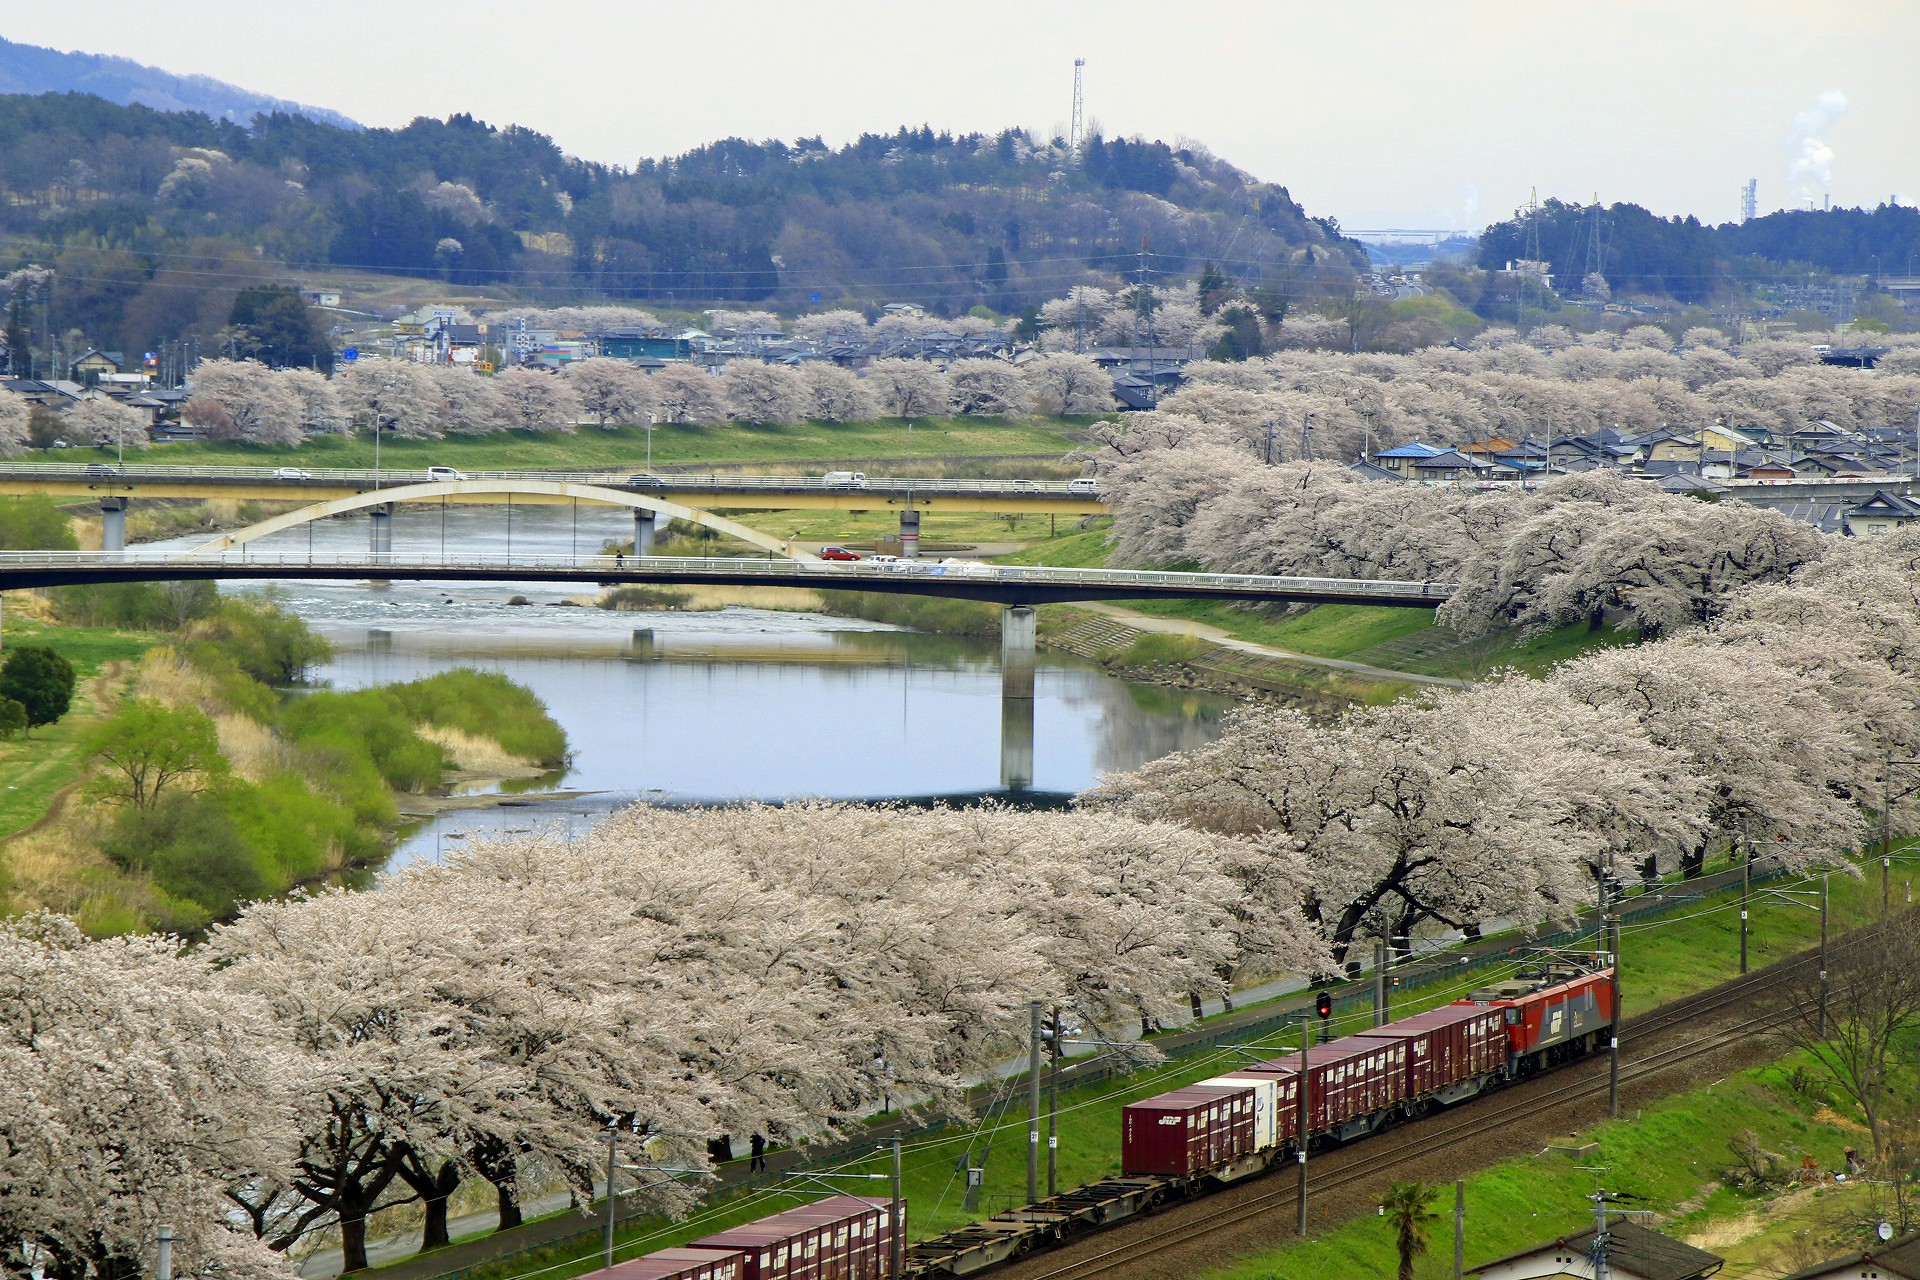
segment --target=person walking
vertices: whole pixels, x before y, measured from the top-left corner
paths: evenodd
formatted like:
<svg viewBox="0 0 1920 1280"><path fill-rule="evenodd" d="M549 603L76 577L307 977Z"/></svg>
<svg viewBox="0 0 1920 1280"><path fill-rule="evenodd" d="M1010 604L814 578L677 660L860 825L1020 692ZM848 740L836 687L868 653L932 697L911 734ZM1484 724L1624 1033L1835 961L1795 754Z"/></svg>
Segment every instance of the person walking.
<svg viewBox="0 0 1920 1280"><path fill-rule="evenodd" d="M764 1154L767 1145L766 1138L761 1134L755 1131L750 1138L750 1173L765 1170L768 1166Z"/></svg>

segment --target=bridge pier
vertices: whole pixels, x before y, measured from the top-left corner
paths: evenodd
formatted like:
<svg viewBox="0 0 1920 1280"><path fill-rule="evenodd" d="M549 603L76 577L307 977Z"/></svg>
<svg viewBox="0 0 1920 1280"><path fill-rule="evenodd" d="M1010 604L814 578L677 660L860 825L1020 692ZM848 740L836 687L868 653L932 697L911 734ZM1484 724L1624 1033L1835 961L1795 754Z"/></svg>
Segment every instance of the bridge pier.
<svg viewBox="0 0 1920 1280"><path fill-rule="evenodd" d="M1011 791L1029 790L1033 784L1036 642L1037 637L1036 612L1030 605L1007 606L1002 613L1002 663L1001 787Z"/></svg>
<svg viewBox="0 0 1920 1280"><path fill-rule="evenodd" d="M126 514L129 500L124 497L105 497L100 500L102 515L102 550L108 552L124 552L126 547Z"/></svg>
<svg viewBox="0 0 1920 1280"><path fill-rule="evenodd" d="M635 557L653 556L657 521L656 512L640 508L634 508L633 513L634 536L633 541Z"/></svg>
<svg viewBox="0 0 1920 1280"><path fill-rule="evenodd" d="M906 559L916 559L918 555L921 513L917 510L903 509L899 516L899 535L901 546L901 558Z"/></svg>
<svg viewBox="0 0 1920 1280"><path fill-rule="evenodd" d="M391 523L395 504L385 504L370 509L369 558L373 564L391 563L392 545ZM383 586L385 581L376 580Z"/></svg>

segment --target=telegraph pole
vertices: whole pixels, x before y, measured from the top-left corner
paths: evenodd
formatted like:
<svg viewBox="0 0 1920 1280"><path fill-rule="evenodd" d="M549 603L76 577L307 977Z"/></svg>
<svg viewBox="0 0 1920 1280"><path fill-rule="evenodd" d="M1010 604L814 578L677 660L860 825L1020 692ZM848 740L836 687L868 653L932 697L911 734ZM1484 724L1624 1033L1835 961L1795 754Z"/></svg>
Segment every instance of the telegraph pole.
<svg viewBox="0 0 1920 1280"><path fill-rule="evenodd" d="M1739 973L1744 976L1748 973L1749 913L1751 872L1753 851L1750 839L1745 846L1742 867L1742 892L1740 914L1740 958Z"/></svg>
<svg viewBox="0 0 1920 1280"><path fill-rule="evenodd" d="M1828 1025L1829 999L1828 945L1829 939L1829 875L1823 872L1821 877L1820 910L1819 1004L1818 1033L1821 1040L1826 1038Z"/></svg>
<svg viewBox="0 0 1920 1280"><path fill-rule="evenodd" d="M615 1191L615 1180L617 1168L618 1119L609 1122L607 1132L609 1147L607 1169L607 1209L604 1233L604 1266L610 1268L614 1261L614 1239L617 1202Z"/></svg>
<svg viewBox="0 0 1920 1280"><path fill-rule="evenodd" d="M896 1136L891 1142L891 1189L889 1254L890 1276L897 1280L903 1269L905 1240L904 1233L902 1186L902 1140Z"/></svg>
<svg viewBox="0 0 1920 1280"><path fill-rule="evenodd" d="M1049 1039L1049 1058L1050 1066L1047 1090L1047 1190L1049 1198L1057 1194L1057 1172L1058 1126L1057 1101L1061 1053L1061 1017L1059 1005L1053 1005L1051 1012L1051 1035Z"/></svg>
<svg viewBox="0 0 1920 1280"><path fill-rule="evenodd" d="M1036 1000L1030 1002L1030 1036L1028 1104L1029 1110L1027 1173L1027 1199L1030 1204L1038 1201L1039 1150L1040 1136L1042 1003Z"/></svg>
<svg viewBox="0 0 1920 1280"><path fill-rule="evenodd" d="M1453 1280L1464 1280L1464 1240L1466 1209L1464 1187L1464 1179L1456 1179L1456 1191L1454 1213L1454 1239Z"/></svg>
<svg viewBox="0 0 1920 1280"><path fill-rule="evenodd" d="M1619 1106L1620 1029L1622 1021L1620 977L1621 958L1620 953L1620 919L1617 912L1610 912L1607 918L1610 929L1610 951L1612 963L1612 990L1613 1018L1610 1037L1609 1081L1608 1086L1610 1118L1618 1118Z"/></svg>
<svg viewBox="0 0 1920 1280"><path fill-rule="evenodd" d="M1387 978L1386 969L1389 950L1386 938L1383 936L1374 943L1374 1004L1373 1025L1378 1028L1387 1022Z"/></svg>
<svg viewBox="0 0 1920 1280"><path fill-rule="evenodd" d="M1308 1057L1311 1040L1310 1021L1303 1016L1297 1108L1297 1234L1304 1239L1308 1230L1308 1180L1309 1084Z"/></svg>

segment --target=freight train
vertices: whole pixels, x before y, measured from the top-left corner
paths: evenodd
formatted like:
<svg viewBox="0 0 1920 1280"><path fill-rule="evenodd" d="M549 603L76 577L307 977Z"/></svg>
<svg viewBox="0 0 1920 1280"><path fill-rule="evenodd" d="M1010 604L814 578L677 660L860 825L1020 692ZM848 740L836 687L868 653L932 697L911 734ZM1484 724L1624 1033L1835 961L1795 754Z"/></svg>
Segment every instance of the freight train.
<svg viewBox="0 0 1920 1280"><path fill-rule="evenodd" d="M1130 1218L1155 1206L1258 1175L1308 1149L1344 1143L1583 1056L1605 1044L1614 1022L1613 969L1554 963L1521 972L1448 1005L1311 1047L1305 1054L1305 1099L1301 1095L1301 1052L1271 1058L1126 1106L1122 1117L1121 1175L905 1247L904 1277L965 1276L1040 1247ZM887 1280L893 1232L904 1231L904 1209L895 1223L887 1201L837 1195L613 1267L606 1280Z"/></svg>

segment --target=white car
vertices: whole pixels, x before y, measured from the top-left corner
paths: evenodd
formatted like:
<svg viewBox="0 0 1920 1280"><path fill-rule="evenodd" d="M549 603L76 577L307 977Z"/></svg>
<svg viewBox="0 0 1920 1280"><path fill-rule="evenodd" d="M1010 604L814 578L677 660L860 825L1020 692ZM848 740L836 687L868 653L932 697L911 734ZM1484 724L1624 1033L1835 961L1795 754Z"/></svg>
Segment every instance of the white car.
<svg viewBox="0 0 1920 1280"><path fill-rule="evenodd" d="M464 473L452 467L440 466L428 466L427 471L428 482L463 481L467 479Z"/></svg>
<svg viewBox="0 0 1920 1280"><path fill-rule="evenodd" d="M279 480L309 480L313 477L308 471L294 467L282 467L276 469L273 474L273 478Z"/></svg>
<svg viewBox="0 0 1920 1280"><path fill-rule="evenodd" d="M1093 477L1080 477L1069 480L1067 487L1067 493L1074 495L1096 495L1098 491L1098 480Z"/></svg>

